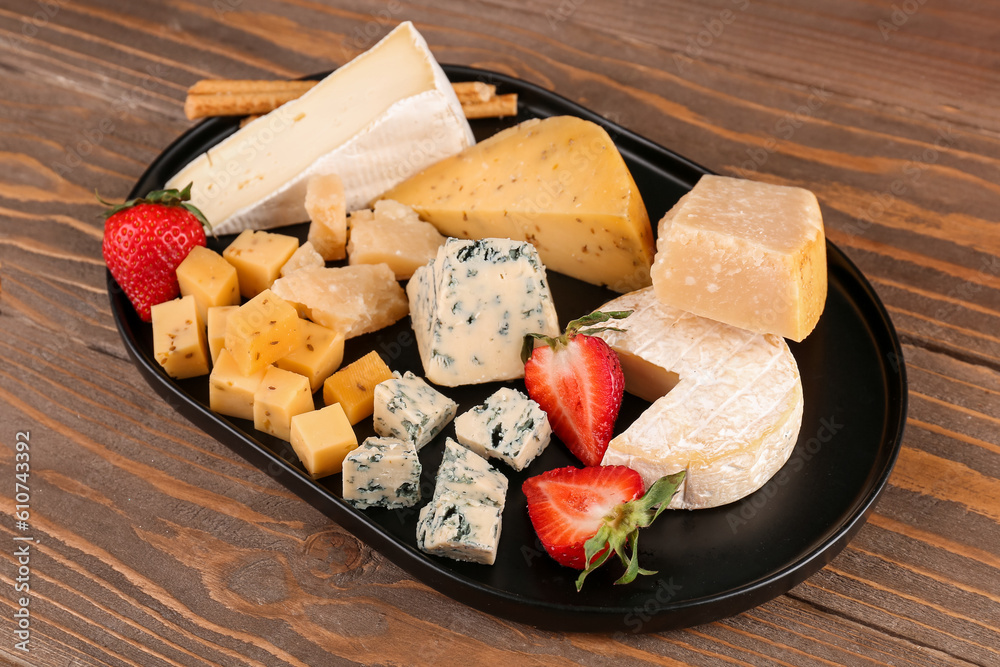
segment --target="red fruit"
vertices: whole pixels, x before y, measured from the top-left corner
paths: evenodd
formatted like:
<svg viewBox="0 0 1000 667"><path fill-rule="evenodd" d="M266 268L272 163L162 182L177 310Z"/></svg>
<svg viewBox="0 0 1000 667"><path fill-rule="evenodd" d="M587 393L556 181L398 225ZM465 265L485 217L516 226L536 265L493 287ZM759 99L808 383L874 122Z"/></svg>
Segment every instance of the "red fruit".
<svg viewBox="0 0 1000 667"><path fill-rule="evenodd" d="M627 317L631 311L606 313L597 312L570 323L564 335L556 338L531 333L526 339L525 351L531 353L525 364L525 385L530 396L545 411L554 433L580 461L589 466L600 465L611 438L624 393L624 379L618 355L601 339L586 334L609 329L604 327L581 333L580 328L609 320ZM531 350L528 346L534 344L534 338L547 343Z"/></svg>
<svg viewBox="0 0 1000 667"><path fill-rule="evenodd" d="M150 307L177 297L180 292L175 270L193 247L206 245L205 229L208 225L200 211L189 203L191 184L182 191L173 190L153 191L143 198L131 200L107 210L102 249L103 257L113 277L128 297L143 321L151 321ZM101 204L109 205L97 196Z"/></svg>
<svg viewBox="0 0 1000 667"><path fill-rule="evenodd" d="M615 552L627 571L616 583L629 583L639 574L656 574L638 567L637 533L639 528L648 526L668 504L685 475L683 471L658 480L643 497L644 484L639 473L625 466L597 466L583 468L563 467L527 479L522 486L527 501L530 520L540 540L549 554L562 565L583 570L577 581L577 591L581 588L585 577ZM626 543L632 554L626 555Z"/></svg>

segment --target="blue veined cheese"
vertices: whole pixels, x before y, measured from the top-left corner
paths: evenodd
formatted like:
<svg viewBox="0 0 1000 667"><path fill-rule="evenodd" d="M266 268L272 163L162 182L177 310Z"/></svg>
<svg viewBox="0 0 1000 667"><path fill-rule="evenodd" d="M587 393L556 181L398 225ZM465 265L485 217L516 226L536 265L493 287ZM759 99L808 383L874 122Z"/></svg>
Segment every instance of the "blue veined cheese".
<svg viewBox="0 0 1000 667"><path fill-rule="evenodd" d="M393 509L415 506L420 500L420 475L422 470L415 446L412 442L389 438L367 438L361 445L346 456L343 463L343 498L359 509L377 506Z"/></svg>
<svg viewBox="0 0 1000 667"><path fill-rule="evenodd" d="M420 549L428 553L458 560L490 565L495 562L502 525L502 508L490 505L444 503L432 502L420 510L417 528L417 544Z"/></svg>
<svg viewBox="0 0 1000 667"><path fill-rule="evenodd" d="M392 379L379 383L374 389L374 429L378 435L412 441L418 450L435 438L455 416L458 407L455 402L429 386L423 379L410 372L401 375L395 371Z"/></svg>
<svg viewBox="0 0 1000 667"><path fill-rule="evenodd" d="M551 429L545 413L538 404L520 392L510 388L501 388L487 399L484 404L475 407L459 416L455 421L456 436L460 443L483 458L498 458L520 472L544 450L550 441Z"/></svg>
<svg viewBox="0 0 1000 667"><path fill-rule="evenodd" d="M484 458L457 443L452 438L447 438L443 458L436 477L435 488L432 502L447 497L458 503L485 504L500 507L504 506L509 483L505 475L491 466Z"/></svg>
<svg viewBox="0 0 1000 667"><path fill-rule="evenodd" d="M534 247L526 242L501 239L462 240L451 238L438 251L435 259L415 272L407 287L412 322L426 378L437 385L452 386L523 378L524 366L520 356L524 336L529 333L541 333L551 336L560 335L558 320L543 266Z"/></svg>

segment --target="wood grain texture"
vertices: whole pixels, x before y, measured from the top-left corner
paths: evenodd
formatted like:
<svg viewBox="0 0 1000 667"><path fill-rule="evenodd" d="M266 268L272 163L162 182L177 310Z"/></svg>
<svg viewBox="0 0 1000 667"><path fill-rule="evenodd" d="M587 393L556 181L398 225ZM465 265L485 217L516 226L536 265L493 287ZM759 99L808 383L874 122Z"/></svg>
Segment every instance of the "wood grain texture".
<svg viewBox="0 0 1000 667"><path fill-rule="evenodd" d="M12 546L0 549L0 661L37 665L587 664L592 665L994 665L1000 663L1000 101L999 5L979 2L765 1L444 0L432 3L290 0L151 1L95 0L0 1L0 462L0 480L14 480L15 433L30 429L33 551L31 557L31 654L13 649L16 564ZM553 633L498 619L465 607L422 585L179 416L150 390L128 360L111 318L100 251L102 223L92 193L123 197L150 161L190 124L183 117L184 90L198 79L296 77L345 63L405 18L415 21L440 61L496 69L550 88L718 172L811 188L821 200L829 236L858 264L883 299L904 342L911 401L903 452L874 515L839 558L787 594L739 616L683 631L622 636ZM0 541L13 545L13 495L5 491Z"/></svg>

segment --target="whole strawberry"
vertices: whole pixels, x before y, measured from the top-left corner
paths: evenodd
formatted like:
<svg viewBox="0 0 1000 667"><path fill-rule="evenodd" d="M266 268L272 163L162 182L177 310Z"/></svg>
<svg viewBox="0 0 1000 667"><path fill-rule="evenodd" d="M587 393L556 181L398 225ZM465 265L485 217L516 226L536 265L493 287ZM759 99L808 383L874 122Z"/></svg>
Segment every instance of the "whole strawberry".
<svg viewBox="0 0 1000 667"><path fill-rule="evenodd" d="M630 583L639 574L656 574L638 566L638 529L649 525L666 508L685 476L684 471L659 479L643 496L644 484L639 472L624 466L593 466L580 469L572 467L559 468L528 479L521 485L526 497L530 520L540 540L551 557L562 565L583 570L576 583L577 591L581 588L587 575L602 564L614 553L626 568L625 574L615 583Z"/></svg>
<svg viewBox="0 0 1000 667"><path fill-rule="evenodd" d="M581 330L612 319L621 319L630 315L631 311L604 313L599 311L569 323L563 336L554 338L540 334L530 334L526 337L523 355L525 359L525 384L531 399L538 403L546 413L553 432L581 462L589 466L599 465L610 442L624 393L624 378L618 356L604 340L587 334L615 328L605 327ZM534 346L534 340L541 340L545 345Z"/></svg>
<svg viewBox="0 0 1000 667"><path fill-rule="evenodd" d="M113 277L128 297L142 320L147 322L151 320L151 306L176 298L180 294L175 270L194 246L205 246L207 222L201 212L189 203L191 183L180 192L174 189L149 192L145 197L131 200L119 205L112 205L98 197L98 201L110 207L105 213L106 220L102 248L103 257Z"/></svg>

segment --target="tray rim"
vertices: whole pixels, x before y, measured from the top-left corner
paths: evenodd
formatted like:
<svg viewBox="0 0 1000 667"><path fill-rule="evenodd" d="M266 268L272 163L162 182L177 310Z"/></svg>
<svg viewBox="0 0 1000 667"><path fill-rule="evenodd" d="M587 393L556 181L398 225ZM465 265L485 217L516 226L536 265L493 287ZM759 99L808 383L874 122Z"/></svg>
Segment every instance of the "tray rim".
<svg viewBox="0 0 1000 667"><path fill-rule="evenodd" d="M115 325L131 358L148 384L185 418L250 462L416 578L449 597L478 610L545 629L565 631L608 631L609 620L636 611L633 607L570 605L533 600L465 577L449 568L445 559L434 559L383 531L379 523L312 481L308 476L237 427L229 418L212 412L183 391L138 346L124 311L129 306L109 271L105 272ZM859 290L871 312L863 318L878 349L889 356L899 382L893 382L893 373L885 373L887 409L880 449L885 449L887 433L892 441L889 453L875 477L848 518L831 527L832 534L804 556L769 575L730 590L682 602L664 602L636 632L651 632L688 627L738 614L784 593L813 574L838 555L864 524L886 486L902 444L908 404L906 370L900 342L888 312L869 281L845 253L827 239L828 265L841 271ZM532 93L569 113L602 125L615 140L622 136L656 158L667 156L695 178L714 172L560 95L529 82L504 74L474 67L443 64L443 68L452 80L485 80ZM142 196L138 186L172 159L182 145L212 137L218 142L237 128L232 118L210 118L197 124L172 141L142 173L128 197ZM541 612L526 617L525 605ZM550 612L559 612L558 622L551 623ZM320 73L303 78L316 79L325 75Z"/></svg>

